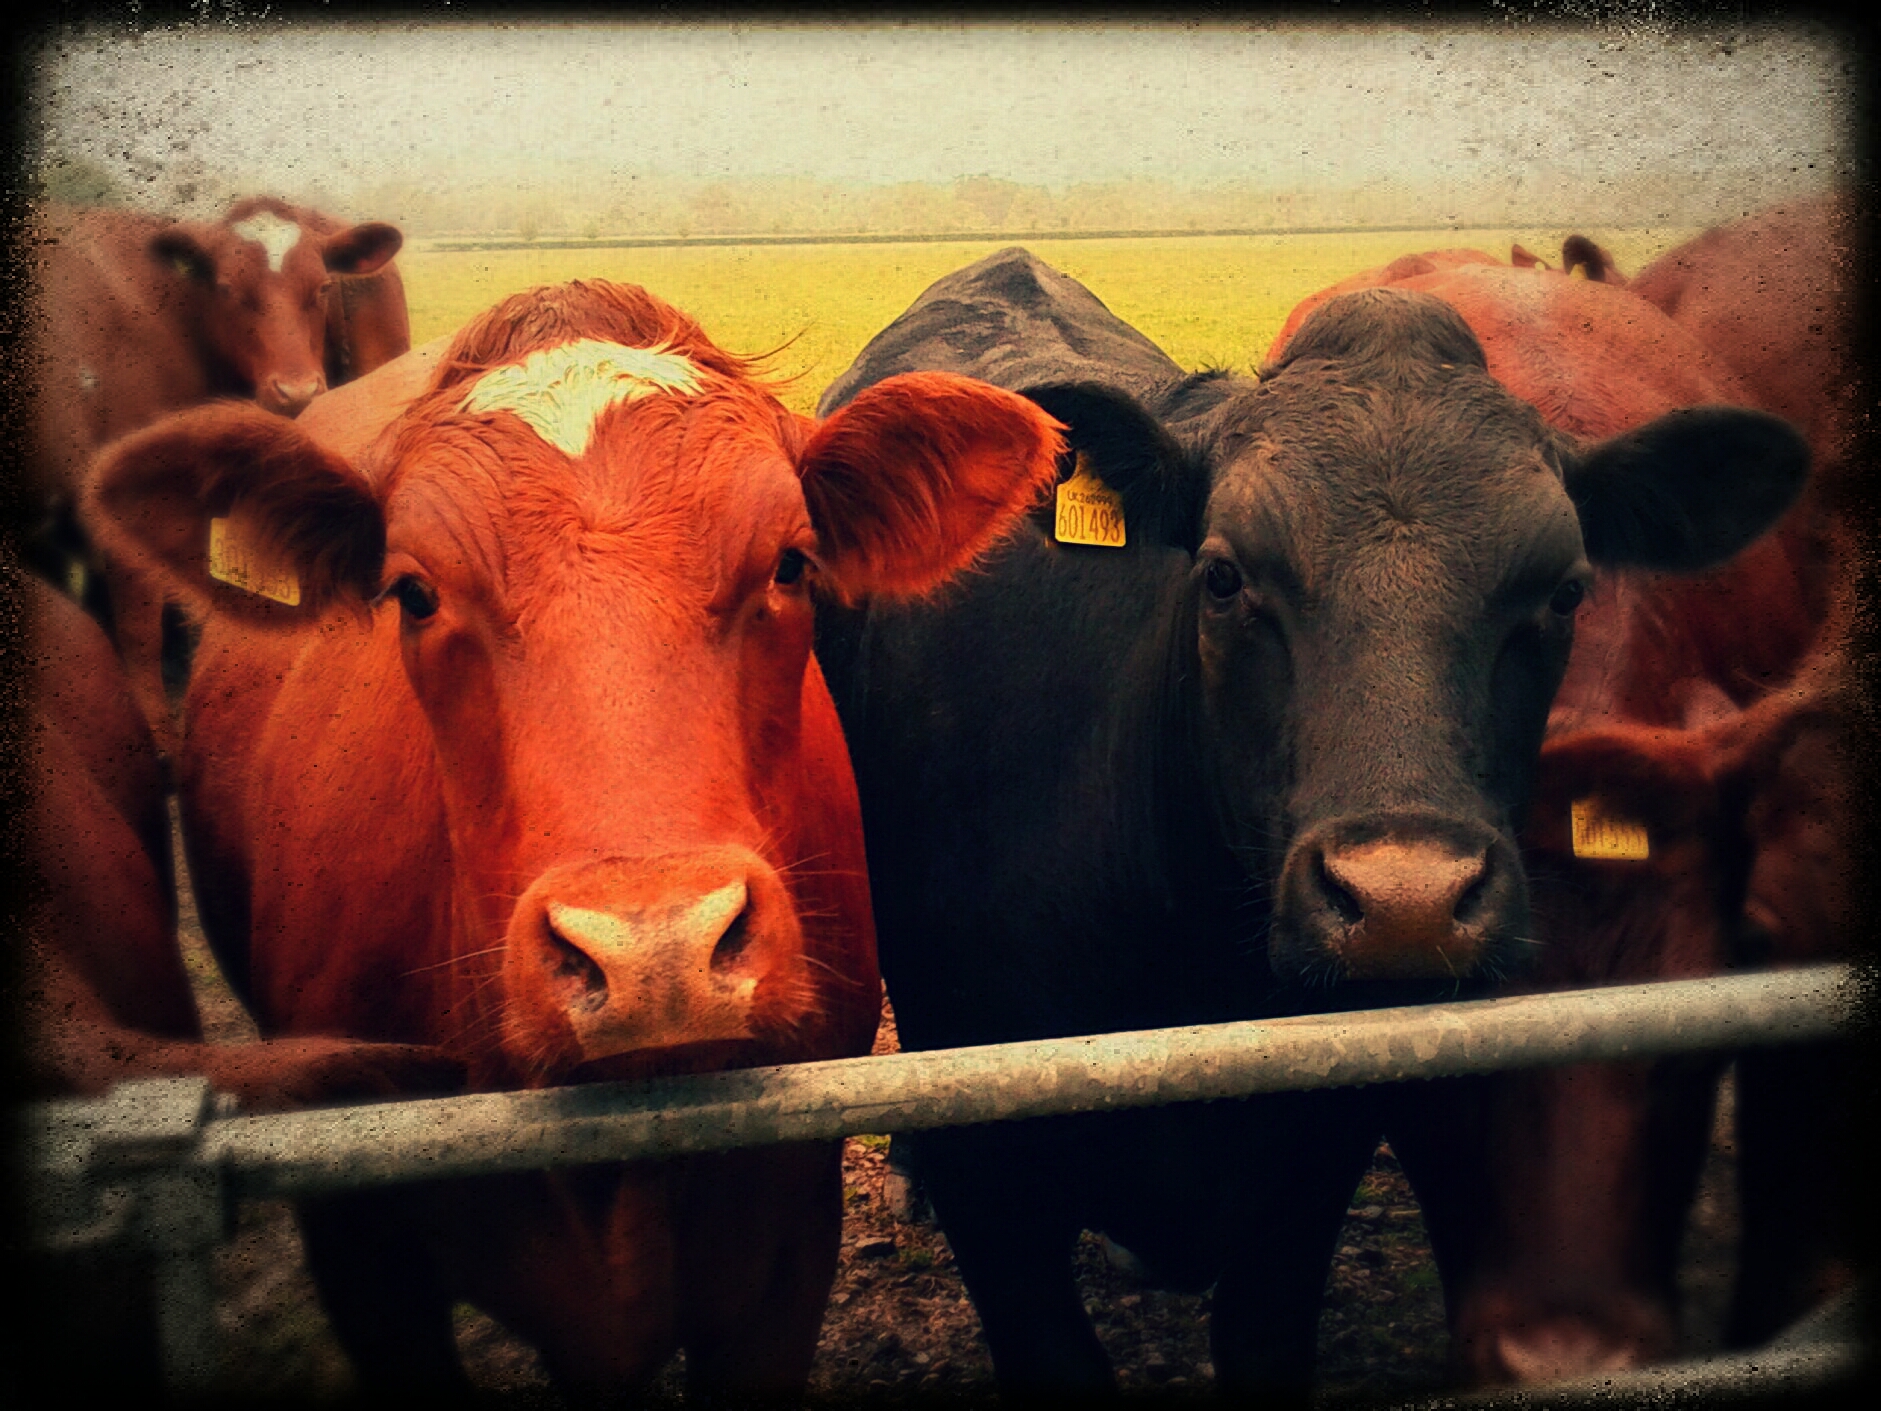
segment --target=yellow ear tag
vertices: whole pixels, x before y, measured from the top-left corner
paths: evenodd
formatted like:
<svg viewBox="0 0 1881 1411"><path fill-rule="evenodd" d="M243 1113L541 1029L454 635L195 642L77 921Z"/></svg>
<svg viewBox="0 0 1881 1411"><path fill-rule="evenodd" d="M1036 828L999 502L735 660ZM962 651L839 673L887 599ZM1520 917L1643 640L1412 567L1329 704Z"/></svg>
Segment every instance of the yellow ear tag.
<svg viewBox="0 0 1881 1411"><path fill-rule="evenodd" d="M1125 544L1125 526L1122 496L1105 485L1091 470L1085 453L1078 452L1073 477L1057 485L1055 536L1057 542L1122 548Z"/></svg>
<svg viewBox="0 0 1881 1411"><path fill-rule="evenodd" d="M211 578L288 606L299 606L300 589L297 577L290 569L272 569L251 552L224 516L210 519L208 570Z"/></svg>
<svg viewBox="0 0 1881 1411"><path fill-rule="evenodd" d="M1602 813L1596 801L1589 798L1573 802L1571 808L1572 851L1575 857L1624 860L1643 860L1649 856L1648 834L1644 824Z"/></svg>

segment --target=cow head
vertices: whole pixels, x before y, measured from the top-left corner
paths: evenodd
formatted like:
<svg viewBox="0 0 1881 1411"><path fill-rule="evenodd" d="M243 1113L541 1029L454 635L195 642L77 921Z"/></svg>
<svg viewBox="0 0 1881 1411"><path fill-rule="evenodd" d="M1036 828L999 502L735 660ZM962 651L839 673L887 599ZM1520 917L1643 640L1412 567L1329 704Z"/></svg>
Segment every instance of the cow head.
<svg viewBox="0 0 1881 1411"><path fill-rule="evenodd" d="M1423 294L1371 289L1324 303L1254 389L1217 383L1188 473L1148 416L1122 409L1103 419L1058 412L1105 483L1194 510L1173 541L1193 554L1177 676L1192 681L1193 735L1222 834L1257 888L1274 898L1268 953L1281 976L1326 979L1445 979L1508 973L1533 951L1515 826L1525 804L1549 708L1572 647L1574 617L1599 565L1695 570L1729 556L1767 527L1798 492L1808 461L1800 439L1773 417L1721 408L1674 413L1625 435L1588 445L1550 430L1535 409L1490 378L1477 340L1450 306Z"/></svg>
<svg viewBox="0 0 1881 1411"><path fill-rule="evenodd" d="M203 607L274 621L336 598L369 615L435 752L453 861L458 955L500 1000L501 1077L549 1083L578 1070L622 1075L647 1054L789 1055L837 1018L828 1012L834 989L867 1042L879 1004L853 781L831 701L810 653L815 595L922 594L977 557L1052 479L1056 424L1032 402L961 378L925 373L887 380L820 425L784 409L744 363L713 346L694 321L634 288L588 282L515 295L463 330L444 357L432 385L353 467L322 451L291 424L226 407L162 425L103 459L93 478L94 503L122 534L144 508L131 544ZM204 518L242 522L258 557L298 576L302 607L291 609L236 592L206 577ZM167 494L178 504L169 518L147 512Z"/></svg>
<svg viewBox="0 0 1881 1411"><path fill-rule="evenodd" d="M232 384L250 392L266 410L291 418L326 387L325 353L330 289L336 276L372 275L394 257L403 241L398 229L376 221L336 230L316 229L331 223L271 198L250 198L236 203L219 222L173 224L155 235L151 248L155 258L173 267L195 295L199 333L205 351Z"/></svg>

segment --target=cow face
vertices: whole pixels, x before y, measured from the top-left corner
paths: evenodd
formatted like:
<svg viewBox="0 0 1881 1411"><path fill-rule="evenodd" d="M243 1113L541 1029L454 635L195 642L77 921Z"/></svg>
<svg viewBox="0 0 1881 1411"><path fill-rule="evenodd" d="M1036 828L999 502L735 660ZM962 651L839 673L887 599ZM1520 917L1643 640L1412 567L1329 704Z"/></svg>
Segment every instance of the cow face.
<svg viewBox="0 0 1881 1411"><path fill-rule="evenodd" d="M1798 490L1808 460L1797 438L1773 420L1748 413L1679 413L1627 438L1583 448L1547 430L1536 411L1491 380L1475 338L1449 306L1427 296L1375 290L1331 300L1305 325L1259 390L1227 406L1217 421L1217 464L1194 570L1201 713L1225 785L1220 804L1232 839L1251 856L1280 856L1270 955L1281 973L1381 979L1502 973L1522 965L1528 941L1524 876L1514 838L1552 696L1560 683L1594 565L1628 562L1692 569L1735 551L1773 521Z"/></svg>
<svg viewBox="0 0 1881 1411"><path fill-rule="evenodd" d="M1192 554L1176 678L1189 682L1197 767L1224 840L1259 893L1274 898L1267 953L1282 977L1326 980L1452 980L1509 973L1530 960L1527 889L1515 838L1548 714L1596 568L1629 565L1693 572L1735 552L1771 524L1798 492L1808 453L1788 426L1762 414L1719 408L1673 413L1625 435L1587 445L1549 428L1535 409L1490 378L1477 340L1450 306L1424 293L1372 289L1326 301L1254 389L1225 378L1193 383L1183 447L1122 395L1045 388L1034 395L1070 426L1068 438L1124 500L1129 520Z"/></svg>
<svg viewBox="0 0 1881 1411"><path fill-rule="evenodd" d="M396 227L372 222L324 234L315 229L310 214L265 198L239 202L220 223L173 225L159 234L151 244L155 257L172 266L196 294L203 348L233 384L251 392L260 406L279 415L294 416L326 387L324 350L333 277L372 274L394 257L403 240Z"/></svg>
<svg viewBox="0 0 1881 1411"><path fill-rule="evenodd" d="M339 594L365 614L386 663L402 674L435 756L451 856L453 927L472 1006L492 1003L500 1045L479 1079L549 1083L574 1075L624 1076L683 1052L691 1064L789 1055L826 1038L833 986L873 1025L877 998L853 783L829 696L810 656L813 594L921 593L979 554L1051 479L1057 450L1053 421L1028 400L937 373L890 380L820 427L790 413L688 319L639 291L591 283L515 297L466 329L446 355L436 382L353 468L322 453L290 426L227 408L161 426L99 468L93 486L102 512L116 520L173 457L199 467L221 451L246 475L237 500L218 484L192 491L197 504L219 504L269 563L292 565L305 606ZM290 612L205 582L198 550L183 535L170 570L207 605L270 621Z"/></svg>

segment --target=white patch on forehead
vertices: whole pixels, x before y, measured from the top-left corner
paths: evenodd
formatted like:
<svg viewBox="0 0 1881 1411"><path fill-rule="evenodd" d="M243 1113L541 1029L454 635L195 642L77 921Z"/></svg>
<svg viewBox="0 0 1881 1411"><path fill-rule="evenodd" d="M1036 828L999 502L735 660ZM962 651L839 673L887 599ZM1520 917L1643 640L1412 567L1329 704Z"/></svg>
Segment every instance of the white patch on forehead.
<svg viewBox="0 0 1881 1411"><path fill-rule="evenodd" d="M258 243L263 247L271 272L280 273L286 256L299 242L302 232L298 224L284 219L269 211L264 210L230 227L240 238Z"/></svg>
<svg viewBox="0 0 1881 1411"><path fill-rule="evenodd" d="M464 397L459 408L470 412L510 411L526 422L540 437L573 458L586 450L599 414L619 402L636 400L662 392L690 395L700 390L700 372L685 356L660 348L634 348L597 340L582 340L530 354L520 363L487 372Z"/></svg>

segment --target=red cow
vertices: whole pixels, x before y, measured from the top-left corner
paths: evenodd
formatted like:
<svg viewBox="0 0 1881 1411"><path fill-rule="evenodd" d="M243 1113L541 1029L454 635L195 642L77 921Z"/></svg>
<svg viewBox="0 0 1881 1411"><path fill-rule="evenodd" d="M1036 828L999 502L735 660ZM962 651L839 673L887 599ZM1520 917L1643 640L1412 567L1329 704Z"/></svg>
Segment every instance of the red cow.
<svg viewBox="0 0 1881 1411"><path fill-rule="evenodd" d="M356 375L407 350L410 339L401 283L390 261L402 244L398 229L379 222L345 226L326 216L265 196L238 200L218 222L181 222L123 210L45 211L38 236L43 249L32 326L32 426L26 468L30 513L43 517L30 530L30 551L37 566L96 603L83 581L87 547L74 515L83 470L99 447L168 413L222 397L250 398L269 411L293 417L336 377ZM138 586L113 574L105 569L114 636L127 663L134 691L166 752L176 743L158 669L161 602L135 597Z"/></svg>
<svg viewBox="0 0 1881 1411"><path fill-rule="evenodd" d="M1577 622L1575 650L1552 717L1525 843L1543 963L1533 985L1586 984L1713 973L1738 960L1739 904L1728 900L1750 856L1767 870L1800 864L1798 848L1777 837L1759 845L1750 818L1787 794L1826 788L1807 773L1814 747L1769 765L1745 739L1783 739L1798 729L1819 743L1834 722L1827 696L1789 712L1782 701L1736 714L1790 676L1827 621L1842 569L1807 506L1729 564L1693 580L1631 574L1602 578ZM1392 1139L1425 1204L1449 1300L1459 1357L1478 1380L1531 1379L1638 1364L1671 1351L1676 1327L1675 1255L1706 1135L1721 1059L1579 1066L1408 1090ZM1404 280L1452 302L1484 344L1491 372L1570 434L1609 437L1676 406L1751 400L1721 360L1639 297L1610 284L1472 267ZM1572 802L1603 798L1652 839L1650 861L1630 863L1576 858L1565 834ZM1746 1274L1736 1325L1749 1327L1783 1299L1758 1300ZM1806 865L1833 872L1841 857L1819 847ZM1731 721L1705 733L1683 731L1710 714Z"/></svg>
<svg viewBox="0 0 1881 1411"><path fill-rule="evenodd" d="M455 1085L462 1067L437 1050L309 1036L236 1045L206 1044L176 941L169 816L154 745L103 632L75 605L33 577L15 575L24 589L28 635L23 751L25 804L16 834L26 873L26 914L17 966L27 1098L98 1096L128 1078L202 1073L249 1111ZM34 1346L68 1348L61 1375L74 1384L156 1389L159 1369L149 1270L125 1257L93 1254L86 1263L67 1255L36 1261L30 1283Z"/></svg>
<svg viewBox="0 0 1881 1411"><path fill-rule="evenodd" d="M1547 742L1523 851L1533 884L1541 965L1524 990L1700 977L1741 967L1837 958L1847 953L1849 884L1846 706L1840 685L1813 671L1806 681L1694 730L1609 725L1557 734ZM1679 1246L1710 1136L1715 1090L1728 1055L1697 1055L1543 1069L1412 1088L1392 1141L1418 1191L1445 1283L1458 1363L1476 1381L1531 1381L1633 1367L1677 1350ZM1834 1044L1744 1053L1737 1058L1741 1247L1726 1342L1753 1346L1852 1281L1841 1171L1848 1055ZM1572 810L1592 805L1608 827L1633 831L1648 844L1645 858L1577 856Z"/></svg>
<svg viewBox="0 0 1881 1411"><path fill-rule="evenodd" d="M593 282L512 296L459 333L421 395L352 463L290 423L235 406L187 412L117 445L96 466L91 503L106 549L160 577L207 619L188 696L178 788L207 927L268 1033L323 1031L441 1045L464 1057L479 1088L646 1076L868 1053L881 1003L856 792L836 714L811 649L813 595L924 594L976 558L1056 479L1057 425L1031 401L947 374L892 377L819 425L790 411L690 319L638 289ZM808 1374L837 1253L841 1213L838 1145L828 1143L407 1188L311 1203L302 1211L310 1258L338 1332L368 1386L463 1383L449 1323L454 1299L470 1300L537 1347L558 1382L591 1388L642 1386L679 1347L695 1391L800 1389ZM293 608L215 581L210 534L224 533L222 574L300 601ZM381 371L395 406L410 394L396 364Z"/></svg>

